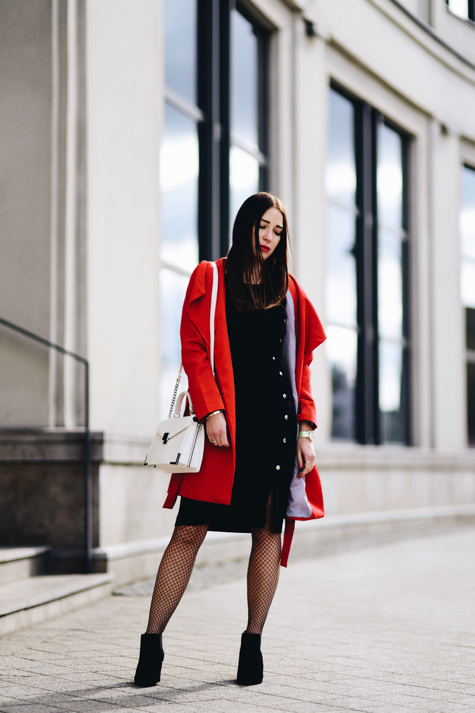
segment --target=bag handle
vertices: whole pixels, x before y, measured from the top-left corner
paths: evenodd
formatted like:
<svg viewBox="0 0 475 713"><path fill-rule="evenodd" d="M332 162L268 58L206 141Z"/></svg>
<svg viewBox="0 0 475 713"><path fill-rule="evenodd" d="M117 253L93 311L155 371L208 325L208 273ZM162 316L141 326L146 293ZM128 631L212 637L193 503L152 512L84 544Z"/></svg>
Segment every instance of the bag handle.
<svg viewBox="0 0 475 713"><path fill-rule="evenodd" d="M219 275L217 266L215 262L212 262L213 274L213 280L210 310L210 363L213 375L215 378L214 348L215 342L215 318L217 299ZM183 365L181 361L173 394L168 418L172 418L174 411L179 386L181 379ZM191 399L188 394L189 403L191 412L194 413Z"/></svg>

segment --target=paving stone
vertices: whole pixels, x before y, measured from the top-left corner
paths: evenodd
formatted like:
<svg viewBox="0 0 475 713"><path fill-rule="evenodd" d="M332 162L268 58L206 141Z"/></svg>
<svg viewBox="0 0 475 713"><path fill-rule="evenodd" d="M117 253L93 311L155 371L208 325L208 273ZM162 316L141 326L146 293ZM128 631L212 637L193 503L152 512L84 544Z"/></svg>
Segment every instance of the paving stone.
<svg viewBox="0 0 475 713"><path fill-rule="evenodd" d="M240 638L246 622L246 587L241 572L228 567L207 577L205 570L199 572L200 584L187 592L164 636L165 660L160 685L149 689L137 689L132 682L139 650L139 638L145 627L149 606L149 596L113 596L50 622L3 637L0 643L0 713L53 713L57 710L85 713L165 711L176 713L309 713L473 713L475 709L475 684L473 680L475 616L473 552L475 545L475 529L398 542L292 563L282 576L263 637L265 676L262 686L242 688L235 684Z"/></svg>

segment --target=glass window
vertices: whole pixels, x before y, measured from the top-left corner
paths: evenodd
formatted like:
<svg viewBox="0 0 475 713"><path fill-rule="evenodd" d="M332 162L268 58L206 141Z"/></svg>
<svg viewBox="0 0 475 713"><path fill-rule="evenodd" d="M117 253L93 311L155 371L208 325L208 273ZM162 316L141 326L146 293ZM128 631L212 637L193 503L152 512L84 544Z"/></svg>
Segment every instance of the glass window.
<svg viewBox="0 0 475 713"><path fill-rule="evenodd" d="M329 151L326 175L326 184L327 194L334 200L345 204L354 207L356 203L356 178L354 132L354 104L333 90L330 93L330 116Z"/></svg>
<svg viewBox="0 0 475 713"><path fill-rule="evenodd" d="M161 233L160 254L162 265L160 273L161 354L160 419L167 416L181 357L179 332L182 306L190 274L199 261L198 217L199 169L199 145L197 116L201 115L197 103L197 75L198 53L197 21L198 5L197 0L165 0L164 12L165 38L165 82L167 90L172 90L176 96L165 101L160 166L161 212ZM190 106L196 110L190 112Z"/></svg>
<svg viewBox="0 0 475 713"><path fill-rule="evenodd" d="M475 171L467 167L463 167L462 176L462 203L460 217L461 261L461 294L462 304L466 307L475 308Z"/></svg>
<svg viewBox="0 0 475 713"><path fill-rule="evenodd" d="M354 251L355 247L355 213L343 209L339 206L330 203L327 210L328 232L326 300L327 304L327 318L330 322L355 328L357 324L356 306L356 271Z"/></svg>
<svg viewBox="0 0 475 713"><path fill-rule="evenodd" d="M475 447L475 309L466 308L466 334L467 356L467 408L468 442L470 447Z"/></svg>
<svg viewBox="0 0 475 713"><path fill-rule="evenodd" d="M326 348L331 370L332 392L332 439L352 440L355 438L355 402L357 343L357 334L355 330L347 329L333 325L329 325L326 330L327 334Z"/></svg>
<svg viewBox="0 0 475 713"><path fill-rule="evenodd" d="M230 152L230 194L231 198L230 213L233 221L241 205L247 197L259 191L259 164L257 160L247 153L236 146L232 146Z"/></svg>
<svg viewBox="0 0 475 713"><path fill-rule="evenodd" d="M217 259L225 250L230 211L232 218L243 201L251 194L266 188L268 32L230 6L234 3L211 3L206 0L164 0L165 90L165 103L160 165L161 206L160 279L161 337L161 375L160 408L162 416L166 416L180 362L180 345L179 330L183 300L190 275L200 259ZM218 62L225 58L230 67L228 76L224 76ZM213 21L214 8L219 6L219 29ZM220 77L219 87L213 82L218 73ZM230 104L230 116L222 109Z"/></svg>
<svg viewBox="0 0 475 713"><path fill-rule="evenodd" d="M196 0L165 0L164 13L165 35L165 84L192 104L196 104L197 39L197 5Z"/></svg>
<svg viewBox="0 0 475 713"><path fill-rule="evenodd" d="M253 25L237 11L233 11L231 29L232 33L231 44L231 95L232 133L249 142L258 148L259 144L258 137L258 39L254 31Z"/></svg>
<svg viewBox="0 0 475 713"><path fill-rule="evenodd" d="M199 164L197 127L195 122L182 114L174 108L165 104L165 120L160 160L161 204L161 259L167 263L191 272L198 262L197 212L198 208L198 182Z"/></svg>
<svg viewBox="0 0 475 713"><path fill-rule="evenodd" d="M404 178L405 144L402 135L385 123L382 116L362 102L350 98L332 88L330 92L329 143L326 185L328 198L327 227L326 315L329 326L327 348L331 371L333 395L333 438L356 440L362 443L406 443L408 438L408 420L407 375L408 353L407 327L404 313L406 277L405 182Z"/></svg>
<svg viewBox="0 0 475 713"><path fill-rule="evenodd" d="M377 291L377 323L379 339L379 381L380 441L405 443L405 415L402 409L405 380L404 363L403 304L404 256L403 243L405 239L403 207L403 147L401 135L380 121L377 126L377 174L376 178L377 194L378 238Z"/></svg>
<svg viewBox="0 0 475 713"><path fill-rule="evenodd" d="M348 100L333 90L330 93L329 137L329 151L326 175L326 185L328 198L327 219L327 260L326 305L328 328L327 352L331 369L333 406L332 437L336 439L355 440L355 398L357 363L357 293L355 252L356 240L356 168L354 134L354 105Z"/></svg>
<svg viewBox="0 0 475 713"><path fill-rule="evenodd" d="M231 17L231 128L230 177L230 207L229 216L231 229L237 211L244 200L252 194L267 188L267 158L266 154L267 116L267 75L268 53L268 34L244 16L237 9L232 9Z"/></svg>
<svg viewBox="0 0 475 713"><path fill-rule="evenodd" d="M462 18L467 19L469 18L469 0L448 0L447 4L449 7L450 11Z"/></svg>
<svg viewBox="0 0 475 713"><path fill-rule="evenodd" d="M377 184L378 221L382 225L398 230L402 229L402 190L403 186L402 173L402 141L400 135L384 124L380 124L378 128L378 151Z"/></svg>
<svg viewBox="0 0 475 713"><path fill-rule="evenodd" d="M469 446L475 447L475 170L465 166L462 169L462 200L460 216L461 283L461 298L462 304L465 308L466 326L466 357L467 365L466 369L467 387L467 425Z"/></svg>
<svg viewBox="0 0 475 713"><path fill-rule="evenodd" d="M403 273L401 240L396 236L388 231L380 230L378 244L378 324L380 338L401 340L403 333Z"/></svg>

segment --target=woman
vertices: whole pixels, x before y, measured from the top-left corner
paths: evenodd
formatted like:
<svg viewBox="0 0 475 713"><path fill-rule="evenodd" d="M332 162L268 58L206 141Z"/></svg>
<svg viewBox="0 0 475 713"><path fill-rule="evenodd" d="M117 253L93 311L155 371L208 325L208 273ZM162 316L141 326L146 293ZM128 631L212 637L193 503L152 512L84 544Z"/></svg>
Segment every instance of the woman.
<svg viewBox="0 0 475 713"><path fill-rule="evenodd" d="M260 648L261 635L278 581L280 564L286 566L295 520L323 517L323 502L312 440L317 418L310 388L310 365L313 351L325 338L322 326L308 298L288 272L289 245L286 212L280 200L265 192L248 197L238 212L233 229L233 243L227 258L217 261L219 281L215 326L215 379L208 360L210 331L209 320L213 266L203 261L192 274L184 303L181 328L182 356L195 413L206 426L207 439L201 470L197 475L172 475L165 507L173 507L178 495L182 496L174 533L161 561L152 599L147 631L141 638L141 650L135 680L138 686L150 686L159 681L163 657L162 634L186 589L198 551L209 530L253 533L247 580L249 617L246 630L242 635L237 678L239 685L259 684L263 678L263 663ZM287 519L283 551L280 544L283 520Z"/></svg>

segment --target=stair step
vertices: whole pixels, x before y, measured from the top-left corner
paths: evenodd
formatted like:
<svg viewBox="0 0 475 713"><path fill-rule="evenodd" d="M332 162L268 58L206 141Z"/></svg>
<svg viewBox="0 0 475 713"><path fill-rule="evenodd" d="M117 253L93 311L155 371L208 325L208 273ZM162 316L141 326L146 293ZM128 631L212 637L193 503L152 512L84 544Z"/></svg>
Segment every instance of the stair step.
<svg viewBox="0 0 475 713"><path fill-rule="evenodd" d="M0 586L15 581L42 574L45 570L45 564L50 548L44 547L0 547Z"/></svg>
<svg viewBox="0 0 475 713"><path fill-rule="evenodd" d="M90 604L110 594L112 589L113 574L72 575L61 575L39 576L8 583L0 586L0 636L9 633L43 622Z"/></svg>

